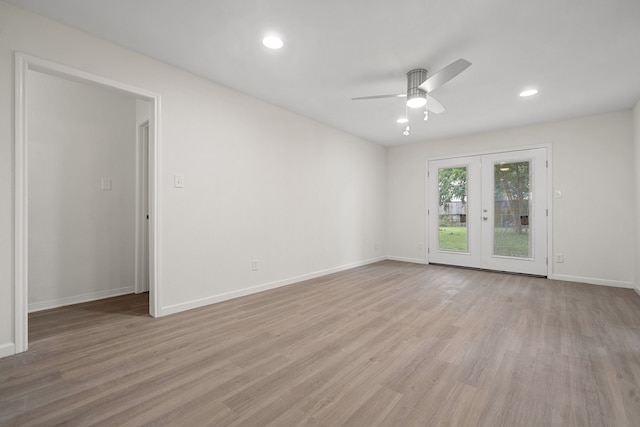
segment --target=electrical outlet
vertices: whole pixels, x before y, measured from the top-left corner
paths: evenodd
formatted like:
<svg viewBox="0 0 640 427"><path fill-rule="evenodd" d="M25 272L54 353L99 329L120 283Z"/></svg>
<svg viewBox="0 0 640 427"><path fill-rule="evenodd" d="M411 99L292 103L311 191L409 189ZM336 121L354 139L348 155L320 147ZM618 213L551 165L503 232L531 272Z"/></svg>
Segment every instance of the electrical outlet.
<svg viewBox="0 0 640 427"><path fill-rule="evenodd" d="M259 269L259 261L257 259L253 259L255 260L252 260L252 271L258 271Z"/></svg>
<svg viewBox="0 0 640 427"><path fill-rule="evenodd" d="M556 254L555 255L555 262L558 263L563 263L564 261L564 259L563 254L558 253Z"/></svg>
<svg viewBox="0 0 640 427"><path fill-rule="evenodd" d="M104 191L111 191L112 189L112 180L109 178L102 178L101 183L101 189Z"/></svg>

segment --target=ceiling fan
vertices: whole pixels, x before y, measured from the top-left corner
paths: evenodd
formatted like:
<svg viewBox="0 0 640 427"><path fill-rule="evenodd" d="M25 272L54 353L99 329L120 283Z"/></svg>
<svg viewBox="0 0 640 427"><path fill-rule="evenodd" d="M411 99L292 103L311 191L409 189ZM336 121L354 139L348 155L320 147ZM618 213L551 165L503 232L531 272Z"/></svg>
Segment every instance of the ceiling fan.
<svg viewBox="0 0 640 427"><path fill-rule="evenodd" d="M439 71L429 76L427 70L421 68L412 70L407 73L407 92L402 94L382 95L378 95L354 98L351 100L362 100L405 97L407 98L406 104L408 108L418 108L425 107L425 115L424 120L428 120L428 111L439 114L445 111L444 106L429 94L458 75L471 65L470 61L460 58ZM409 135L409 127L407 124L404 134ZM409 118L405 117L404 121L398 121L401 123L407 123Z"/></svg>

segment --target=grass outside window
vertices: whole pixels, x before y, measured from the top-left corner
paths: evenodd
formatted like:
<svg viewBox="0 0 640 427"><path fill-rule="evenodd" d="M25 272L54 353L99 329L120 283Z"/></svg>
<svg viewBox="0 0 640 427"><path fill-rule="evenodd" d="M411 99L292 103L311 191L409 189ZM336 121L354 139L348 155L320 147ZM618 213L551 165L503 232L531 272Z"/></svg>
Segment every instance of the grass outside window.
<svg viewBox="0 0 640 427"><path fill-rule="evenodd" d="M527 231L520 234L516 234L512 228L497 228L495 230L494 253L502 256L506 256L526 258L529 257L529 235ZM460 226L451 226L447 227L439 227L439 249L444 251L463 252L468 252L467 228Z"/></svg>

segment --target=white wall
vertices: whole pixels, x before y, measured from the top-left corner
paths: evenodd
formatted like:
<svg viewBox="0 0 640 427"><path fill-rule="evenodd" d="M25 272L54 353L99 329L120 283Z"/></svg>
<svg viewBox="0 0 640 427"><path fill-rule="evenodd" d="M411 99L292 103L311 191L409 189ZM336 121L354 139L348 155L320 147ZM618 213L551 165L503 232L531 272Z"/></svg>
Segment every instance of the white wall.
<svg viewBox="0 0 640 427"><path fill-rule="evenodd" d="M29 70L27 100L28 122L29 202L29 290L29 310L32 311L132 292L134 283L134 248L136 100L123 94L100 87L71 81ZM100 184L103 178L111 180L111 191L103 191Z"/></svg>
<svg viewBox="0 0 640 427"><path fill-rule="evenodd" d="M633 109L633 127L634 149L634 159L633 161L635 169L635 190L636 212L635 220L636 228L636 257L634 260L635 268L636 266L634 283L637 292L640 293L640 99Z"/></svg>
<svg viewBox="0 0 640 427"><path fill-rule="evenodd" d="M165 314L331 271L383 258L386 253L386 192L386 149L325 126L175 68L0 2L0 181L0 354L9 354L13 341L12 223L13 201L12 188L13 52L20 51L160 94L161 98L161 149L159 193L160 289L160 314ZM184 189L173 189L173 174L184 174ZM260 260L260 270L251 272L252 259Z"/></svg>
<svg viewBox="0 0 640 427"><path fill-rule="evenodd" d="M633 144L631 110L613 113L570 120L395 147L388 149L388 256L395 258L419 261L425 261L425 251L418 251L418 244L424 242L426 234L425 199L425 161L430 158L468 154L513 147L552 143L553 189L562 191L562 198L553 200L553 253L563 253L566 262L551 264L554 278L608 285L630 287L634 281L636 259Z"/></svg>

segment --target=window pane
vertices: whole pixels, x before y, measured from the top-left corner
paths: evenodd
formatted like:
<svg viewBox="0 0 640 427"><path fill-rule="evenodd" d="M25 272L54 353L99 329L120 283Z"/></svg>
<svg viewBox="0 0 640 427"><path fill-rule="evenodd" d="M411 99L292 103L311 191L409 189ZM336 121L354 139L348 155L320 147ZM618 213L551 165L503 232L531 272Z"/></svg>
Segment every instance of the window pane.
<svg viewBox="0 0 640 427"><path fill-rule="evenodd" d="M447 168L438 170L439 207L439 234L438 245L440 250L463 252L468 252L467 219L467 212L466 208L467 198L467 167L460 167L458 168Z"/></svg>
<svg viewBox="0 0 640 427"><path fill-rule="evenodd" d="M529 209L530 183L530 161L525 162L494 164L495 186L494 190L495 212L494 235L494 255L525 258L530 258L531 250L530 227L531 221Z"/></svg>

